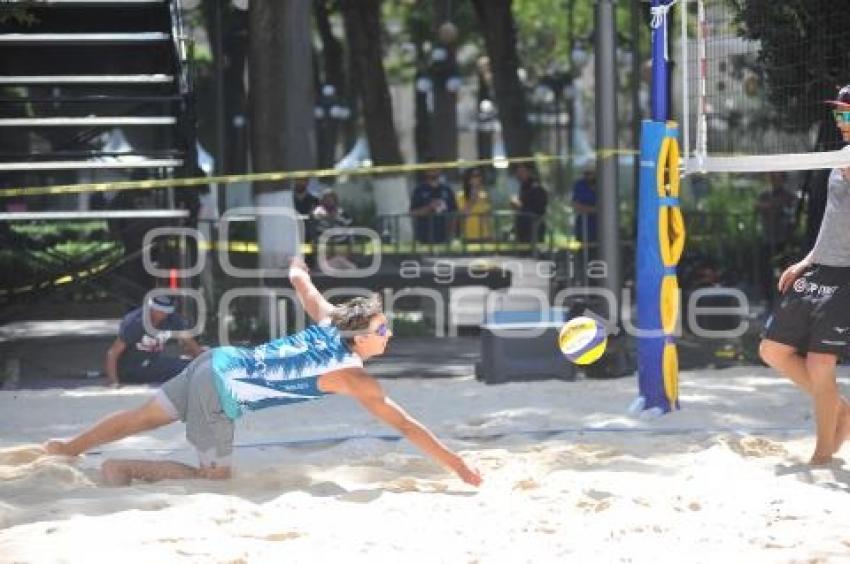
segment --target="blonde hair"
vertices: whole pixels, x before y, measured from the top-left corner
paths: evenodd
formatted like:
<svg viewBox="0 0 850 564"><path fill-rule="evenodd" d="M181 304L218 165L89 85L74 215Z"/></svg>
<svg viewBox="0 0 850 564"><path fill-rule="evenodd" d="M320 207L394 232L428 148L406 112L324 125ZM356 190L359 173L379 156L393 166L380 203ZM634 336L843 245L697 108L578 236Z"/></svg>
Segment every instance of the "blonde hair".
<svg viewBox="0 0 850 564"><path fill-rule="evenodd" d="M342 334L347 343L352 344L354 335L361 334L367 330L372 319L383 312L381 299L377 293L367 297L355 297L335 307L330 315L331 322Z"/></svg>

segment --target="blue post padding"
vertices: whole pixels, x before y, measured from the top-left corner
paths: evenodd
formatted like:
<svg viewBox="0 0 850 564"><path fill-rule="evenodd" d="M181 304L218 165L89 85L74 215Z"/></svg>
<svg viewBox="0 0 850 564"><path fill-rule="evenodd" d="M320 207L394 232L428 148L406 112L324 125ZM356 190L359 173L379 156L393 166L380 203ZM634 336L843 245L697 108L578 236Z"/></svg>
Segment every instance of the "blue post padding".
<svg viewBox="0 0 850 564"><path fill-rule="evenodd" d="M669 103L667 87L669 70L667 60L665 56L666 30L666 18L664 23L651 30L652 77L651 98L651 116L653 121L662 122L668 120L669 110ZM651 6L656 7L666 3L666 0L651 0Z"/></svg>
<svg viewBox="0 0 850 564"><path fill-rule="evenodd" d="M667 123L646 120L641 125L640 170L638 223L636 292L637 298L637 328L641 330L637 338L638 352L638 383L640 396L645 398L644 409L660 408L664 412L670 411L671 407L665 394L663 380L663 351L666 339L662 329L660 307L660 293L662 280L667 271L662 263L659 239L659 211L660 199L658 193L657 178L658 156L667 131Z"/></svg>

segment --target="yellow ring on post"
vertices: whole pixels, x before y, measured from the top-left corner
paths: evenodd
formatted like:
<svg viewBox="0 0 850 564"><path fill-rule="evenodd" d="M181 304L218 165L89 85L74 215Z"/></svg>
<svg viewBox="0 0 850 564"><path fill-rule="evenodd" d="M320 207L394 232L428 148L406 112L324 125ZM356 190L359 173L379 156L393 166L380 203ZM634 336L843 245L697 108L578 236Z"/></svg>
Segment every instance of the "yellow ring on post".
<svg viewBox="0 0 850 564"><path fill-rule="evenodd" d="M668 162L671 144L675 144L671 138L665 137L662 141L657 159L656 170L656 180L658 196L663 197L667 196L667 190L665 174L667 172Z"/></svg>
<svg viewBox="0 0 850 564"><path fill-rule="evenodd" d="M662 364L663 370L663 378L665 394L669 402L671 409L674 409L678 398L678 357L675 345L671 343L667 343L664 348Z"/></svg>
<svg viewBox="0 0 850 564"><path fill-rule="evenodd" d="M670 258L671 264L666 266L672 266L678 263L683 253L685 242L685 224L682 212L679 207L673 207L670 212L669 221L669 236L671 237L670 244Z"/></svg>
<svg viewBox="0 0 850 564"><path fill-rule="evenodd" d="M661 324L663 332L667 335L672 335L675 330L678 319L680 307L679 290L676 275L666 275L662 280L659 303Z"/></svg>
<svg viewBox="0 0 850 564"><path fill-rule="evenodd" d="M680 170L679 166L680 158L680 151L678 143L675 138L665 138L670 141L669 153L667 156L665 164L669 173L669 191L668 195L672 197L678 197L680 193Z"/></svg>
<svg viewBox="0 0 850 564"><path fill-rule="evenodd" d="M679 207L661 207L659 210L659 223L658 227L659 239L659 249L663 265L668 267L675 266L679 261L683 253L685 242L685 228L683 215Z"/></svg>
<svg viewBox="0 0 850 564"><path fill-rule="evenodd" d="M669 195L673 197L678 197L680 193L680 180L679 157L679 148L677 143L674 140L671 144L670 154L668 158L669 162Z"/></svg>

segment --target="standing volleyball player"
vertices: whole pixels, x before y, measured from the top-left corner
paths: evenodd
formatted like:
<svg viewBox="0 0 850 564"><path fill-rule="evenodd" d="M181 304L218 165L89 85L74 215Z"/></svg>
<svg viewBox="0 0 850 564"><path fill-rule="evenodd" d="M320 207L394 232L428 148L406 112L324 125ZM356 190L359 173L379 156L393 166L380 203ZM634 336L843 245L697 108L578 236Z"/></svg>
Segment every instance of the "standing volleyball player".
<svg viewBox="0 0 850 564"><path fill-rule="evenodd" d="M782 297L766 324L764 336L760 346L760 355L765 362L789 378L804 391L813 397L817 429L816 445L810 464L827 464L850 432L850 404L840 395L836 379L837 359L846 352L850 338L850 167L832 170L828 185L827 205L816 242L810 253L801 261L788 267L781 275L778 285ZM850 144L850 84L840 90L836 100L829 102L834 107L834 118L845 142Z"/></svg>
<svg viewBox="0 0 850 564"><path fill-rule="evenodd" d="M352 397L376 417L395 428L434 460L454 472L465 482L477 486L482 481L479 473L446 447L427 429L386 396L379 383L363 370L363 361L383 353L391 336L378 298L356 298L336 307L327 302L313 284L303 263L297 259L291 263L289 277L306 312L317 323L298 333L253 348L219 347L202 354L177 376L165 383L153 398L138 408L112 414L69 441L50 440L45 446L48 453L75 456L99 445L181 420L186 424L186 437L199 453L199 468L172 461L107 460L101 469L107 482L118 485L128 484L134 479L149 481L164 479L197 478L223 479L230 476L235 422L245 411L317 399L329 394L344 394Z"/></svg>

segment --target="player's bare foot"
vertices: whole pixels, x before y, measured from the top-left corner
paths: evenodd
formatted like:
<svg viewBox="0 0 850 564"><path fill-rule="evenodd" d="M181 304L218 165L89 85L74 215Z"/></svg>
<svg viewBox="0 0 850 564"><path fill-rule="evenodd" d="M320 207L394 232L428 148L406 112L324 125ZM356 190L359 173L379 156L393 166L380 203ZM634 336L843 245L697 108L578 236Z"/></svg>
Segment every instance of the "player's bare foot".
<svg viewBox="0 0 850 564"><path fill-rule="evenodd" d="M813 466L822 466L827 465L831 463L833 459L831 454L824 454L815 452L810 459L809 464Z"/></svg>
<svg viewBox="0 0 850 564"><path fill-rule="evenodd" d="M44 443L45 452L49 455L72 456L79 454L75 452L69 447L68 442L55 439L51 439Z"/></svg>

